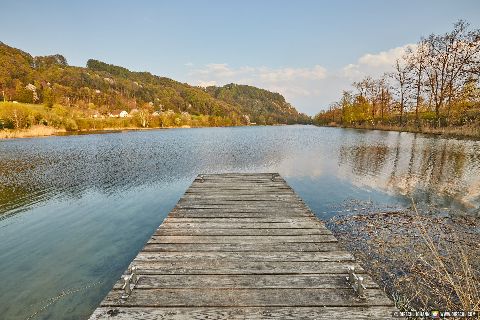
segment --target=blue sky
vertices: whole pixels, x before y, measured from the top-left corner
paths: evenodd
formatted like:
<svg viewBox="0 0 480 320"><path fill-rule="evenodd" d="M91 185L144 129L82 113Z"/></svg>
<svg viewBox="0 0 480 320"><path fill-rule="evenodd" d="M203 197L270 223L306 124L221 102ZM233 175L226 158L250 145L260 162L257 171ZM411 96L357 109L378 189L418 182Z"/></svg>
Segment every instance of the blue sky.
<svg viewBox="0 0 480 320"><path fill-rule="evenodd" d="M457 19L464 19L471 23L472 28L480 28L480 0L369 1L259 0L230 1L226 0L117 1L18 1L0 0L0 40L35 55L61 53L71 65L84 66L90 57L138 71L147 71L195 85L222 84L233 82L256 85L282 93L298 109L311 115L326 107L340 96L341 90L348 89L350 83L366 74L380 74L389 69L389 65L401 52L400 48L418 41L421 36L449 31Z"/></svg>

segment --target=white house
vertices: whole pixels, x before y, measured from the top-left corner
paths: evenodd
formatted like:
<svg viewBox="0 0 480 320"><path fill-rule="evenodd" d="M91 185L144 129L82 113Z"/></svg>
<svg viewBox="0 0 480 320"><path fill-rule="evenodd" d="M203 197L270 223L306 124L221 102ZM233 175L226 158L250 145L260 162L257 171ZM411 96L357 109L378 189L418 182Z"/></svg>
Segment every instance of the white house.
<svg viewBox="0 0 480 320"><path fill-rule="evenodd" d="M120 118L124 118L128 116L128 112L124 110L120 112L119 116Z"/></svg>

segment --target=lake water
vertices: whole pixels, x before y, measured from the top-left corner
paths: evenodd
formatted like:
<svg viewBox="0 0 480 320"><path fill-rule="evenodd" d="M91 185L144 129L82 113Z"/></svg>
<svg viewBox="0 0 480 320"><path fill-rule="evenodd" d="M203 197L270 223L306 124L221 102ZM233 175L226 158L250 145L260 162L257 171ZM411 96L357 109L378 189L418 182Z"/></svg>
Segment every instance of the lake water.
<svg viewBox="0 0 480 320"><path fill-rule="evenodd" d="M199 173L248 172L279 172L320 218L326 220L340 212L343 203L374 203L380 206L409 206L411 196L421 205L453 210L458 214L479 215L480 199L480 141L448 139L405 133L297 126L249 127L157 130L0 141L0 319L83 319L87 318Z"/></svg>

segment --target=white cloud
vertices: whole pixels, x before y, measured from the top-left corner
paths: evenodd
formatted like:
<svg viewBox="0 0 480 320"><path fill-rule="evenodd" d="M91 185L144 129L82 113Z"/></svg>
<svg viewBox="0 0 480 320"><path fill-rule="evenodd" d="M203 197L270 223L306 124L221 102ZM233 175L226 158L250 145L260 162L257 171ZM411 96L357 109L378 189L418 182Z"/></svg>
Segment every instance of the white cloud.
<svg viewBox="0 0 480 320"><path fill-rule="evenodd" d="M296 68L292 67L272 68L265 66L255 67L249 66L233 67L226 63L211 63L199 68L191 68L188 76L192 84L201 86L222 85L229 83L234 83L251 85L280 93L300 111L312 115L327 107L332 102L338 99L343 91L351 88L351 83L369 75L373 77L380 77L386 72L392 71L395 60L401 57L409 46L413 47L416 45L409 44L376 53L367 53L358 58L356 62L350 63L337 70L328 70L319 64L308 67Z"/></svg>
<svg viewBox="0 0 480 320"><path fill-rule="evenodd" d="M394 64L395 61L400 58L405 54L405 50L410 47L413 48L417 45L413 44L408 44L403 46L395 48L375 54L368 53L359 58L358 63L364 65L375 67L379 67L386 66L388 67Z"/></svg>
<svg viewBox="0 0 480 320"><path fill-rule="evenodd" d="M401 46L377 53L369 53L365 54L358 59L356 63L352 64L349 64L342 68L341 75L353 81L357 80L370 74L373 77L379 77L385 73L392 71L395 61L403 56L407 48L415 48L416 44L406 44L408 45Z"/></svg>
<svg viewBox="0 0 480 320"><path fill-rule="evenodd" d="M326 77L326 69L320 65L316 65L311 68L288 68L274 69L270 69L263 67L258 70L258 76L265 81L270 82L274 82L289 81L298 79L317 80L322 79Z"/></svg>
<svg viewBox="0 0 480 320"><path fill-rule="evenodd" d="M195 84L200 86L213 85L218 83L223 84L232 82L236 83L254 85L276 92L280 93L291 99L297 96L307 96L311 94L311 90L309 89L308 82L324 79L327 75L326 69L320 65L316 65L310 68L290 68L292 67L282 68L255 67L245 66L236 68L232 67L225 63L212 63L198 69L192 70L189 77L196 78Z"/></svg>

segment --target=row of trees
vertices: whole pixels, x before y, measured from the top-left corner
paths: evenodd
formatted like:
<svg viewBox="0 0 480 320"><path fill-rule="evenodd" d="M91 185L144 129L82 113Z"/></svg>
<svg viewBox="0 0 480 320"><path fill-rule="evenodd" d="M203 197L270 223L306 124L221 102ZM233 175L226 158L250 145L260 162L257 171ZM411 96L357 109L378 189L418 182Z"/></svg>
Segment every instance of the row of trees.
<svg viewBox="0 0 480 320"><path fill-rule="evenodd" d="M90 116L81 109L57 105L50 107L43 105L39 105L5 102L0 102L0 129L27 129L37 125L48 126L59 129L66 129L67 131L86 130L96 130L110 128L114 129L119 128L148 128L179 127L186 126L195 127L218 126L235 126L248 124L248 121L243 117L239 117L232 115L227 117L210 115L192 115L187 112L178 113L170 110L152 115L151 109L147 108L141 108L131 116L123 118L107 117L99 117L95 118Z"/></svg>
<svg viewBox="0 0 480 320"><path fill-rule="evenodd" d="M354 90L344 91L340 100L332 104L327 111L323 111L314 117L317 124L327 124L332 123L346 125L374 125L383 124L403 126L407 125L422 126L456 126L469 124L479 120L480 114L480 29L470 30L469 24L461 20L454 24L453 30L441 35L432 34L426 38L422 38L417 44L406 49L403 56L395 61L392 72L386 74L379 79L368 77L353 83Z"/></svg>

